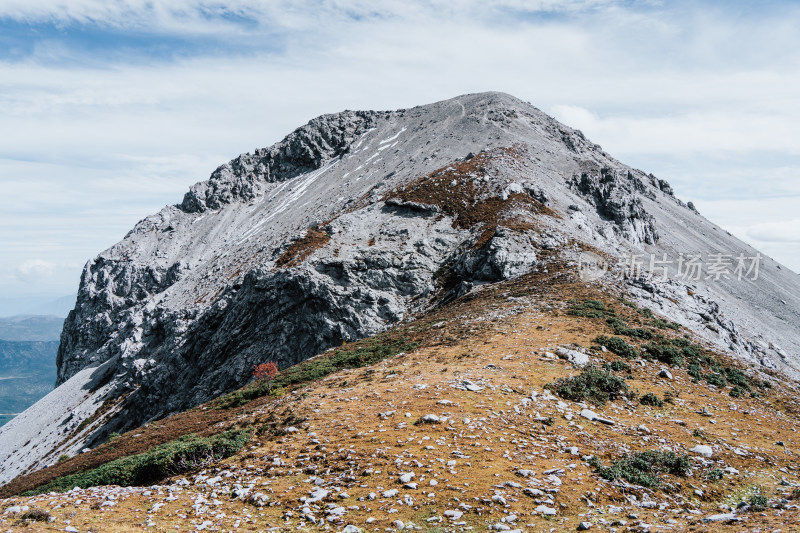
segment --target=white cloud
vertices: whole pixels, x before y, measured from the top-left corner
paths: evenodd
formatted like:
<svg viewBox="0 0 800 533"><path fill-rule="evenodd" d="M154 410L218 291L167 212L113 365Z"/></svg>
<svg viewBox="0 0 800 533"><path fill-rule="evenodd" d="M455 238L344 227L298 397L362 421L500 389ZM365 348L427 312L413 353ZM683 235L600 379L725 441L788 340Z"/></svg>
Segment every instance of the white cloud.
<svg viewBox="0 0 800 533"><path fill-rule="evenodd" d="M754 240L769 242L788 243L800 244L800 219L791 219L778 222L761 223L751 227L747 230L747 235Z"/></svg>
<svg viewBox="0 0 800 533"><path fill-rule="evenodd" d="M615 154L637 153L656 154L757 151L776 151L792 155L800 155L800 147L795 141L800 135L800 122L787 121L785 111L776 110L728 109L717 109L711 104L707 109L681 113L672 112L662 115L638 114L634 116L612 115L603 118L580 106L560 105L553 106L552 111L556 118L581 130L591 139L604 139L604 148ZM800 75L796 81L800 85Z"/></svg>
<svg viewBox="0 0 800 533"><path fill-rule="evenodd" d="M31 21L71 21L96 24L100 23L123 27L140 25L145 19L151 28L160 24L174 26L180 23L204 21L221 15L245 17L256 20L277 22L288 27L307 27L310 21L331 20L331 17L356 19L365 18L404 18L435 14L459 14L472 15L478 12L505 10L524 12L570 12L607 7L619 4L620 0L485 0L481 2L462 2L457 5L445 0L430 0L426 2L402 0L383 0L377 8L375 2L364 0L270 0L162 0L158 1L146 0L68 0L5 0L0 6L0 16Z"/></svg>
<svg viewBox="0 0 800 533"><path fill-rule="evenodd" d="M17 267L15 271L15 274L18 279L26 283L34 283L49 277L53 275L56 265L48 261L37 259L32 259L24 262Z"/></svg>

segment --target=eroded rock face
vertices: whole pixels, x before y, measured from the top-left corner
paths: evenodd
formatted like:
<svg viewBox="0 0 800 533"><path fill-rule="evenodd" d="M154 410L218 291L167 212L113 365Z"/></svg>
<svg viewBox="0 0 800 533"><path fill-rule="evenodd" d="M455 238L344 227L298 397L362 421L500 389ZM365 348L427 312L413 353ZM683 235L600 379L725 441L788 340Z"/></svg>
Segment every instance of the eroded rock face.
<svg viewBox="0 0 800 533"><path fill-rule="evenodd" d="M70 397L70 427L58 425L69 413L52 411L56 396L32 406L25 416L31 435L19 442L0 429L0 463L18 462L17 472L46 465L65 452L103 441L110 431L120 431L219 396L248 382L254 364L274 360L282 369L344 342L374 334L427 309L464 295L480 284L498 282L527 274L547 254L579 252L584 244L616 257L632 251L679 252L711 246L741 246L674 197L668 183L620 164L578 132L556 122L529 104L500 93L482 93L397 112L346 112L317 118L273 146L245 154L218 168L208 180L192 187L182 202L144 219L121 241L88 263L83 273L76 307L65 323L58 359L60 397ZM725 301L693 299L684 306L677 294L688 289L681 283L633 287L658 310L691 327L720 329L720 339L786 369L799 357L800 333L785 328L800 307L799 281L774 267L764 272L766 281L737 299L741 286L724 285ZM760 312L757 328L741 319ZM798 288L778 298L774 286ZM715 305L720 308L707 320L697 318ZM100 405L113 405L99 417L91 417Z"/></svg>
<svg viewBox="0 0 800 533"><path fill-rule="evenodd" d="M570 186L582 194L594 205L601 217L613 221L618 231L628 240L637 244L656 244L658 237L655 218L645 210L640 197L643 194L652 196L652 192L641 179L629 171L620 173L611 168L604 167L597 170L584 172L571 178ZM658 185L659 189L672 196L672 190L666 182L659 180Z"/></svg>
<svg viewBox="0 0 800 533"><path fill-rule="evenodd" d="M541 249L534 236L528 233L520 233L504 227L499 227L489 242L478 250L468 250L457 260L453 269L460 279L468 281L494 282L518 277L529 272L537 263L537 250Z"/></svg>

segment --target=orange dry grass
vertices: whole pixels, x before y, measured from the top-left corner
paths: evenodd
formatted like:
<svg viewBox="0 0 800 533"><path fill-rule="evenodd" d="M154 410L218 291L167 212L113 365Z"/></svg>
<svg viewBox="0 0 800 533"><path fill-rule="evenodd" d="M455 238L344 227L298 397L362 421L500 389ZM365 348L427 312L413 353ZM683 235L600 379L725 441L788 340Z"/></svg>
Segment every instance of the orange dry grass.
<svg viewBox="0 0 800 533"><path fill-rule="evenodd" d="M76 497L65 497L69 503L51 511L61 529L67 519L81 531L125 531L152 518L154 531L188 530L204 520L212 520L213 528L229 530L238 518L240 531L262 531L272 526L287 531L301 526L297 511L300 497L309 495L312 474L336 482L328 489L349 494L336 504L353 507L334 531L349 523L363 527L368 517L376 518L369 530L391 528L394 519L456 531L454 526L425 521L465 502L472 508L460 519L481 531L511 511L519 516L517 524L527 531L574 530L580 520L625 518L628 511L618 516L595 514L609 504L626 505L625 495L652 492L610 484L597 478L583 460L565 451L570 446L578 446L580 454L615 459L625 452L670 446L680 451L699 443L723 445L712 458L742 471L713 484L698 476L668 479L678 486L676 494L654 493L653 497L681 510L635 509L641 521L657 525L674 518L673 530L728 531L728 525L701 523L684 509L697 508L705 515L718 512L718 504L754 485L763 485L772 497L782 490L774 481L797 474L795 450L800 444L791 416L772 406L791 401L781 386L769 393L766 399L733 399L702 384L694 384L682 369L673 369L674 381L658 379L659 364L634 365L630 387L662 396L668 391L680 391L677 402L657 409L620 401L592 408L618 422L612 427L564 416L554 400L532 408L513 409L554 380L577 372L567 362L545 358L545 352L567 344L589 346L596 335L611 333L603 320L565 315L563 301L569 298L603 300L631 321L637 318L614 295L578 282L565 268L552 265L550 271L480 290L417 323L409 324L405 333L430 340L420 349L366 368L341 372L278 400L269 400L239 421L263 428L252 448L208 471L250 471L271 500L262 508L217 493L226 516L194 517L191 498L201 487L189 487L158 511L147 514L153 503L164 497L136 495L107 510L92 511L87 501L75 504ZM496 487L507 481L526 482L514 473L521 468L533 470L539 479L547 469L561 468L566 471L560 491L552 497L559 516L548 520L532 512L535 500L510 488L503 489L506 505L490 501ZM800 525L798 510L770 511L750 517L750 526L796 530ZM397 479L400 472L415 472L418 489L405 489ZM440 424L413 424L429 412L448 419ZM465 379L485 387L476 393L452 387ZM401 490L397 498L382 498L379 493L392 487ZM35 505L54 507L60 497L44 498ZM612 353L595 354L598 363L617 359ZM748 450L747 457L739 457L725 443ZM300 432L282 433L281 423L296 425ZM407 494L413 498L413 505L398 504L397 499ZM539 423L537 416L554 418L552 427ZM29 530L41 531L54 526L36 523ZM713 416L701 414L705 406ZM786 449L773 445L780 440Z"/></svg>

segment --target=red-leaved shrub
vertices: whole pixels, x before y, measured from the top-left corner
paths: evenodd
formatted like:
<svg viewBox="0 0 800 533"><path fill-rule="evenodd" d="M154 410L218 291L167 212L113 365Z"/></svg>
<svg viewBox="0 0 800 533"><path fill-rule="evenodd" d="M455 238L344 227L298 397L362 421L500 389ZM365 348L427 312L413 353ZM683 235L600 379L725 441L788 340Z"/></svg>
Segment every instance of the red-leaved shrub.
<svg viewBox="0 0 800 533"><path fill-rule="evenodd" d="M259 381L267 381L269 387L271 390L272 381L279 372L276 362L268 362L255 365L253 372L253 376Z"/></svg>

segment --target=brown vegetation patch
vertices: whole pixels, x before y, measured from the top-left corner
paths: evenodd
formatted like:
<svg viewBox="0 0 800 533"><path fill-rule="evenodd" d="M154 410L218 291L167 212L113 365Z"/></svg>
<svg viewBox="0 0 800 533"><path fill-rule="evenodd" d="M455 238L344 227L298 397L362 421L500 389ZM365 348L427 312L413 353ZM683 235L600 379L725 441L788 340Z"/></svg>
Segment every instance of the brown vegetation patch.
<svg viewBox="0 0 800 533"><path fill-rule="evenodd" d="M479 225L484 229L473 246L478 249L489 241L499 225L506 225L520 229L533 229L533 223L512 216L505 224L506 215L514 211L558 217L556 213L527 194L515 193L502 198L491 191L487 181L500 172L494 167L505 159L518 160L522 155L522 147L516 145L508 148L497 148L451 164L435 171L385 195L383 200L393 200L437 207L444 214L453 218L453 228L470 229Z"/></svg>
<svg viewBox="0 0 800 533"><path fill-rule="evenodd" d="M330 236L321 226L313 226L307 229L306 235L302 238L292 243L281 255L276 262L277 268L288 268L296 266L300 264L310 255L316 250L326 245L330 240Z"/></svg>

